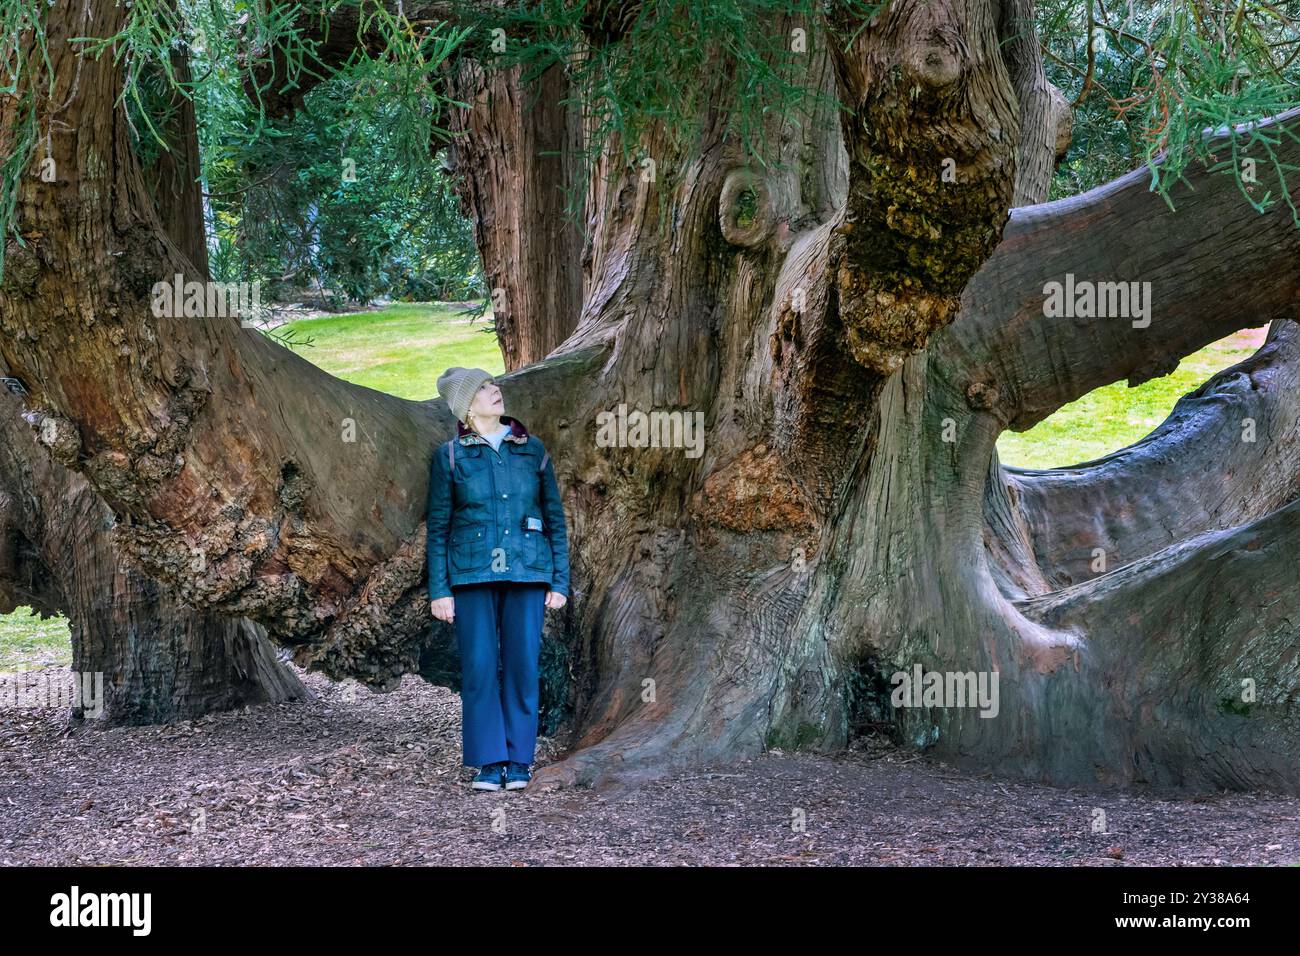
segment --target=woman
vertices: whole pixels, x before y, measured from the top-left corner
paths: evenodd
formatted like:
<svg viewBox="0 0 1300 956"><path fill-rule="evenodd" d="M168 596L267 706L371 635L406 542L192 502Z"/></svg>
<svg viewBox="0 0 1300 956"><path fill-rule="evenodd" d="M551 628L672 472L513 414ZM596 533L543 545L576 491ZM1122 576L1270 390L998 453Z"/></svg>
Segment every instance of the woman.
<svg viewBox="0 0 1300 956"><path fill-rule="evenodd" d="M569 571L565 518L554 471L542 442L504 412L502 393L486 370L452 367L437 379L437 390L457 418L457 437L435 448L429 485L427 550L431 612L435 618L453 623L462 663L463 763L480 769L471 785L476 791L526 788L535 751L539 689L538 664L545 608L562 608L568 599Z"/></svg>

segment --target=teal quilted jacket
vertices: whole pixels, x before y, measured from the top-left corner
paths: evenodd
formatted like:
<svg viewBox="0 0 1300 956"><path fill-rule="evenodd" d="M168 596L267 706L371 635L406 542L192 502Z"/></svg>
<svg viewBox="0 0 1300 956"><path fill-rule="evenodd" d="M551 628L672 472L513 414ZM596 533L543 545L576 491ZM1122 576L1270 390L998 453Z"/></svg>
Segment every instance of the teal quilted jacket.
<svg viewBox="0 0 1300 956"><path fill-rule="evenodd" d="M569 595L569 564L565 516L553 468L543 443L513 418L503 415L500 420L511 427L496 450L482 437L457 421L457 437L436 447L431 464L428 498L427 527L428 592L431 600L452 596L451 586L495 581L546 582L552 591Z"/></svg>

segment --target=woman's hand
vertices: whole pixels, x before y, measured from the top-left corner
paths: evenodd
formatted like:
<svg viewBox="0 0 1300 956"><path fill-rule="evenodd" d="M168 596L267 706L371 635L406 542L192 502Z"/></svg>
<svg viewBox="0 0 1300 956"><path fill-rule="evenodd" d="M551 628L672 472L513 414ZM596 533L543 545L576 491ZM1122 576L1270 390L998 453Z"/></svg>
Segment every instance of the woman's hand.
<svg viewBox="0 0 1300 956"><path fill-rule="evenodd" d="M448 622L452 622L454 618L454 597L446 597L430 601L431 612L434 618Z"/></svg>
<svg viewBox="0 0 1300 956"><path fill-rule="evenodd" d="M545 608L558 609L563 607L567 602L566 596L560 593L547 590L545 601Z"/></svg>

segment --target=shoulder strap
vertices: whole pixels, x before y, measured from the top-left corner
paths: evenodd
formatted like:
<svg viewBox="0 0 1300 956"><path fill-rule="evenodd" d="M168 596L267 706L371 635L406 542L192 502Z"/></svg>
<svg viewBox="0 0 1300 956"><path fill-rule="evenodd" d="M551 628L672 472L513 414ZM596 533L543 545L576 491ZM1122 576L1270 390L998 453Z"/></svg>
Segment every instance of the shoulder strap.
<svg viewBox="0 0 1300 956"><path fill-rule="evenodd" d="M538 469L539 473L543 471L549 458L549 452L547 451L544 456Z"/></svg>

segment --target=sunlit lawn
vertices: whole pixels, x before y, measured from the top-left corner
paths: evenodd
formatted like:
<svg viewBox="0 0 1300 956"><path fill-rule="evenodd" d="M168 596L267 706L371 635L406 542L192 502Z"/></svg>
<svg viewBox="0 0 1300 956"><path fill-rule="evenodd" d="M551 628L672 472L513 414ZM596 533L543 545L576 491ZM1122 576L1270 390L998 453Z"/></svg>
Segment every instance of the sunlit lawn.
<svg viewBox="0 0 1300 956"><path fill-rule="evenodd" d="M66 665L71 663L70 635L67 619L61 616L42 619L36 616L29 607L22 607L11 614L0 614L0 671L15 671L54 665Z"/></svg>
<svg viewBox="0 0 1300 956"><path fill-rule="evenodd" d="M1194 390L1217 372L1252 355L1263 342L1267 328L1238 332L1185 358L1174 373L1130 389L1123 381L1096 390L1063 408L1025 433L1004 432L997 443L1001 463L1031 468L1061 467L1088 461L1133 444L1161 425L1182 395Z"/></svg>
<svg viewBox="0 0 1300 956"><path fill-rule="evenodd" d="M339 378L408 399L426 400L437 396L436 379L448 366L479 367L498 375L505 369L495 335L488 330L489 312L475 322L455 314L460 308L433 303L399 303L377 311L301 320L281 326L279 332L292 332L297 342L313 341L312 346L296 348L300 355Z"/></svg>

